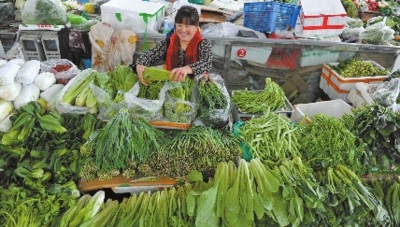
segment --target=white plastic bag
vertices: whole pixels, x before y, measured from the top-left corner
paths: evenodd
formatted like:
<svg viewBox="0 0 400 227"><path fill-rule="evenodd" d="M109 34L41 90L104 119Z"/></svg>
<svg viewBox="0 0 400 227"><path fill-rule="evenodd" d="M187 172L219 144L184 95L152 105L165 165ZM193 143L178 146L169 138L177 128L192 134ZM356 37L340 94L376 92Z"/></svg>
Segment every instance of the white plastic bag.
<svg viewBox="0 0 400 227"><path fill-rule="evenodd" d="M15 79L16 82L24 84L31 84L34 82L35 78L38 74L40 69L40 61L34 60L30 60L23 65L18 72L18 73Z"/></svg>
<svg viewBox="0 0 400 227"><path fill-rule="evenodd" d="M25 24L35 24L58 25L65 25L67 22L67 14L66 9L63 4L61 0L27 0L22 11L22 22Z"/></svg>
<svg viewBox="0 0 400 227"><path fill-rule="evenodd" d="M76 65L70 61L66 59L51 59L41 63L40 67L42 72L48 72L53 73L58 83L64 84L64 85L71 79L77 75L80 71ZM67 69L64 71L60 71L64 69Z"/></svg>
<svg viewBox="0 0 400 227"><path fill-rule="evenodd" d="M107 65L106 60L110 46L110 41L112 34L115 30L108 25L104 23L99 23L97 24L92 26L90 31L89 34L89 38L92 45L92 68L100 72L107 72Z"/></svg>
<svg viewBox="0 0 400 227"><path fill-rule="evenodd" d="M49 88L56 83L56 79L53 73L47 72L43 72L39 74L35 77L34 83L41 91L43 91Z"/></svg>
<svg viewBox="0 0 400 227"><path fill-rule="evenodd" d="M0 68L0 86L9 85L9 84L13 84L16 76L17 75L20 68L21 67L17 64L12 63L14 62L9 61L9 62Z"/></svg>
<svg viewBox="0 0 400 227"><path fill-rule="evenodd" d="M6 85L0 86L0 97L2 100L9 101L14 101L18 96L22 88L22 86L20 83L16 82L13 83L8 85Z"/></svg>
<svg viewBox="0 0 400 227"><path fill-rule="evenodd" d="M20 107L24 106L30 102L33 101L37 101L39 97L40 92L39 88L37 88L35 84L31 83L33 84L23 85L21 91L16 99L15 98L14 105L15 109L19 109Z"/></svg>

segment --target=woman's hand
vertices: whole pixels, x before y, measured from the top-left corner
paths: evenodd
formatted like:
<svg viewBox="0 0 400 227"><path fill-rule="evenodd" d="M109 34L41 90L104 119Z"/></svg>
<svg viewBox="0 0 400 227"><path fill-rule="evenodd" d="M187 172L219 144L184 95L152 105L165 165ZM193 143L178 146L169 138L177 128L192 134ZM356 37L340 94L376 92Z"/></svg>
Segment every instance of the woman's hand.
<svg viewBox="0 0 400 227"><path fill-rule="evenodd" d="M138 77L142 84L146 85L146 86L148 85L148 81L145 81L143 77L143 72L144 72L146 67L142 65L136 65L136 69Z"/></svg>
<svg viewBox="0 0 400 227"><path fill-rule="evenodd" d="M187 75L193 73L191 68L189 66L186 66L182 67L176 68L172 70L171 70L169 78L173 81L180 82L184 80Z"/></svg>

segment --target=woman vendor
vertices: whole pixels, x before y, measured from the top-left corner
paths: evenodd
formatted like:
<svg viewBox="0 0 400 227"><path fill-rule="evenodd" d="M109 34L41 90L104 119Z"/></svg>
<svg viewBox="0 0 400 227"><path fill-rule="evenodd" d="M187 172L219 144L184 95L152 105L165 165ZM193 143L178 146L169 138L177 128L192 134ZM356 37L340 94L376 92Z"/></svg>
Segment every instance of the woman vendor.
<svg viewBox="0 0 400 227"><path fill-rule="evenodd" d="M149 81L145 81L143 78L143 73L146 67L155 64L161 60L165 60L166 69L170 71L170 80L177 81L183 81L187 75L192 75L197 76L209 72L212 66L212 60L211 41L202 38L199 26L199 15L197 9L191 6L182 6L177 12L175 18L175 31L170 37L158 42L156 46L139 57L136 62L136 69L139 79L143 84L147 85Z"/></svg>

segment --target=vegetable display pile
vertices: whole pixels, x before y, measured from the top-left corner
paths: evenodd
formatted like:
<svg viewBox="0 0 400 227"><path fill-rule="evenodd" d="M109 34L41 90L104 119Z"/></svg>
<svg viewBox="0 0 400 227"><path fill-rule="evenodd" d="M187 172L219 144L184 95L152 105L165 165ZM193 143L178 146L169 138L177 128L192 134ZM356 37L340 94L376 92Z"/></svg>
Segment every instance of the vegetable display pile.
<svg viewBox="0 0 400 227"><path fill-rule="evenodd" d="M146 86L141 83L139 84L140 88L138 96L140 98L144 98L152 100L156 100L159 99L160 92L164 84L162 81L155 81Z"/></svg>
<svg viewBox="0 0 400 227"><path fill-rule="evenodd" d="M87 107L90 113L98 113L98 107L108 106L112 103L117 103L123 100L125 92L128 92L138 80L137 75L133 73L130 67L119 65L115 70L107 73L100 73L94 70L87 70L83 71L70 83L68 85L65 92L62 96L62 103L80 107ZM96 94L90 86L92 84L100 88L102 92Z"/></svg>
<svg viewBox="0 0 400 227"><path fill-rule="evenodd" d="M278 161L281 159L290 158L300 156L299 149L300 148L297 136L297 131L285 116L273 113L274 112L267 112L262 116L246 121L238 130L238 135L249 147L254 158L259 158L263 160Z"/></svg>
<svg viewBox="0 0 400 227"><path fill-rule="evenodd" d="M121 171L128 167L128 163L136 161L141 162L147 161L151 153L157 151L161 145L164 138L163 134L160 130L155 129L142 119L132 119L129 115L127 109L123 108L102 128L92 133L86 143L81 147L80 151L84 158L84 163L79 174L82 180L86 181L94 179L97 175L101 179L109 179L120 174Z"/></svg>
<svg viewBox="0 0 400 227"><path fill-rule="evenodd" d="M236 139L232 133L214 130L208 127L200 126L193 126L187 131L180 132L167 142L161 146L159 152L152 154L146 164L138 167L138 172L146 176L150 176L154 175L158 176L179 177L185 176L192 170L197 170L207 176L212 176L215 169L219 162L232 160L233 161L240 157L242 153L238 139Z"/></svg>
<svg viewBox="0 0 400 227"><path fill-rule="evenodd" d="M242 113L263 113L269 110L274 111L284 107L286 97L284 92L280 86L269 78L267 77L265 80L265 88L261 91L251 91L246 89L244 90L237 90L233 91L232 95L231 100L239 110Z"/></svg>
<svg viewBox="0 0 400 227"><path fill-rule="evenodd" d="M348 59L339 63L337 66L329 65L332 69L336 71L340 76L347 78L361 77L365 77L384 76L386 75L390 72L387 70L381 70L379 69L370 62L366 61L352 59Z"/></svg>
<svg viewBox="0 0 400 227"><path fill-rule="evenodd" d="M393 226L397 223L383 206L383 201L370 189L363 185L361 180L349 169L340 165L330 169L324 174L318 173L314 177L312 169L308 167L298 158L277 163L264 164L256 158L248 162L241 159L236 166L233 162L220 162L216 168L215 174L211 180L203 182L201 176L195 181L176 188L166 189L154 192L143 192L124 198L121 202L110 200L104 201L104 192L99 191L92 197L88 195L81 197L77 204L65 212L61 218L61 226L147 226L235 226L357 226ZM399 188L396 183L389 191L393 199Z"/></svg>
<svg viewBox="0 0 400 227"><path fill-rule="evenodd" d="M400 113L395 113L388 108L375 104L374 105L358 108L353 110L354 117L349 117L351 121L348 127L353 131L355 135L367 144L367 154L370 159L369 167L377 167L380 169L390 169L391 165L400 160L400 124L399 126L400 118ZM388 162L381 162L386 160Z"/></svg>
<svg viewBox="0 0 400 227"><path fill-rule="evenodd" d="M384 204L388 211L395 226L400 226L400 176L393 176L391 177L371 177L373 178L363 180L364 184L368 185L373 191L377 196Z"/></svg>
<svg viewBox="0 0 400 227"><path fill-rule="evenodd" d="M38 183L53 183L64 184L70 180L77 180L78 178L80 156L79 151L80 147L95 128L102 127L102 123L96 120L94 116L90 115L59 115L53 112L47 114L44 107L35 102L32 102L21 108L16 114L11 117L12 125L11 130L2 136L0 148L0 168L5 170L0 172L0 181L4 186L13 183L17 185L30 185Z"/></svg>
<svg viewBox="0 0 400 227"><path fill-rule="evenodd" d="M361 161L365 156L363 143L358 143L357 138L345 125L340 119L337 119L325 114L317 114L311 118L311 123L302 122L299 127L300 134L298 142L299 141L301 148L301 152L305 160L310 160L311 166L315 169L325 168L329 166L335 166L338 164L343 164L349 167L356 172L360 174L365 173L366 169L365 170Z"/></svg>
<svg viewBox="0 0 400 227"><path fill-rule="evenodd" d="M172 82L173 86L167 93L167 97L164 104L164 112L166 117L170 120L174 122L178 122L183 123L191 122L196 115L196 109L194 108L194 104L190 103L192 92L195 84L194 80L190 80L187 76L184 81L179 83Z"/></svg>

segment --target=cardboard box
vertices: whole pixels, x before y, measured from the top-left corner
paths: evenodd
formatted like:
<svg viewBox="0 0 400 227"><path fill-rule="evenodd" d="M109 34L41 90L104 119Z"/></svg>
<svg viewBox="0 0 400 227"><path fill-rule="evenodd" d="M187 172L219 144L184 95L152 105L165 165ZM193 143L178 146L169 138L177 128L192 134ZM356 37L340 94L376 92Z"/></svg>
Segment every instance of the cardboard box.
<svg viewBox="0 0 400 227"><path fill-rule="evenodd" d="M110 24L112 28L117 29L126 29L131 30L137 33L144 33L148 31L153 31L157 32L161 27L164 20L164 5L160 3L151 2L136 0L112 0L102 5L101 6L101 18L103 22Z"/></svg>

